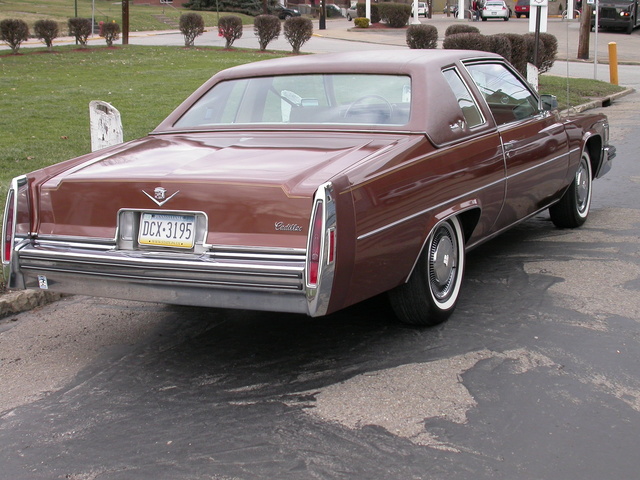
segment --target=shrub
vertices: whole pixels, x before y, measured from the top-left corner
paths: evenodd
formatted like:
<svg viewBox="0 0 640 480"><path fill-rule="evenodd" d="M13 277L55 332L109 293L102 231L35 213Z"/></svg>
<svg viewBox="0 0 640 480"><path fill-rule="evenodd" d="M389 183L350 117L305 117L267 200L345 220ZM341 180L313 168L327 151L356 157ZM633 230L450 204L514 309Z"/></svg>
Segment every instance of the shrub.
<svg viewBox="0 0 640 480"><path fill-rule="evenodd" d="M539 69L539 73L545 73L553 66L557 53L558 42L555 36L547 33L539 33L538 56L538 61L536 65ZM535 33L529 33L524 35L523 34L527 47L527 54L526 58L529 63L535 64L534 54L535 42Z"/></svg>
<svg viewBox="0 0 640 480"><path fill-rule="evenodd" d="M29 38L29 29L27 24L25 21L18 19L5 19L0 22L0 40L8 43L13 53L17 54L19 50L21 43Z"/></svg>
<svg viewBox="0 0 640 480"><path fill-rule="evenodd" d="M226 41L225 48L230 49L235 40L241 38L243 33L243 27L242 20L240 17L233 15L227 15L220 18L218 22L218 32L219 36L224 37Z"/></svg>
<svg viewBox="0 0 640 480"><path fill-rule="evenodd" d="M294 54L298 54L300 50L300 47L310 39L313 33L313 24L310 19L303 17L290 17L284 23L284 35L286 39L292 47Z"/></svg>
<svg viewBox="0 0 640 480"><path fill-rule="evenodd" d="M120 28L119 24L114 21L113 22L105 23L103 25L103 35L106 41L107 46L110 47L113 45L114 40L118 40L120 32Z"/></svg>
<svg viewBox="0 0 640 480"><path fill-rule="evenodd" d="M281 23L279 18L273 15L259 15L254 20L254 33L258 38L261 52L262 51L266 50L267 45L273 40L277 39L281 31Z"/></svg>
<svg viewBox="0 0 640 480"><path fill-rule="evenodd" d="M195 38L204 32L204 21L202 16L196 13L188 13L180 16L179 23L179 28L185 39L185 47L192 47L194 44Z"/></svg>
<svg viewBox="0 0 640 480"><path fill-rule="evenodd" d="M527 74L527 45L523 35L512 33L502 34L505 37L509 39L511 46L511 59L509 60L512 64L525 78Z"/></svg>
<svg viewBox="0 0 640 480"><path fill-rule="evenodd" d="M371 23L379 23L381 20L381 18L378 7L378 4L372 4L370 5L371 9ZM356 9L357 7L357 16L362 18L366 18L366 3L358 3Z"/></svg>
<svg viewBox="0 0 640 480"><path fill-rule="evenodd" d="M490 49L487 37L478 33L460 33L456 34L453 34L446 36L443 42L443 49L453 49L472 50L489 51Z"/></svg>
<svg viewBox="0 0 640 480"><path fill-rule="evenodd" d="M91 19L85 18L81 18L78 17L74 18L70 18L68 21L69 35L75 37L76 42L82 47L86 47L88 38L92 32L92 24Z"/></svg>
<svg viewBox="0 0 640 480"><path fill-rule="evenodd" d="M507 61L511 62L512 54L511 43L509 39L505 35L499 34L491 35L487 37L489 44L489 51L500 55L506 59Z"/></svg>
<svg viewBox="0 0 640 480"><path fill-rule="evenodd" d="M445 32L445 37L456 34L465 33L481 33L477 27L465 24L453 24L448 27Z"/></svg>
<svg viewBox="0 0 640 480"><path fill-rule="evenodd" d="M57 22L52 20L37 20L34 25L34 32L37 38L43 41L47 47L51 50L53 45L53 40L58 37L59 33L59 28Z"/></svg>
<svg viewBox="0 0 640 480"><path fill-rule="evenodd" d="M426 24L415 24L408 27L406 34L406 42L410 49L437 49L438 33L436 26Z"/></svg>
<svg viewBox="0 0 640 480"><path fill-rule="evenodd" d="M368 28L370 24L369 23L369 19L365 17L356 17L354 20L354 24L356 27L363 28Z"/></svg>
<svg viewBox="0 0 640 480"><path fill-rule="evenodd" d="M390 3L379 3L378 8L381 19L387 23L391 28L401 28L406 25L411 15L411 6L407 4Z"/></svg>

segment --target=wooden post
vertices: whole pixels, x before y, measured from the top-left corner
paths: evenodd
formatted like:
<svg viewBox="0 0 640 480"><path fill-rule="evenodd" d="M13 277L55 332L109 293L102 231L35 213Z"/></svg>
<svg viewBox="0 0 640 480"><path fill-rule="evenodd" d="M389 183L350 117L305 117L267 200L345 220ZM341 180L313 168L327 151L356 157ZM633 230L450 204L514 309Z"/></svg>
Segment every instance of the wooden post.
<svg viewBox="0 0 640 480"><path fill-rule="evenodd" d="M583 1L583 7L580 19L580 26L578 48L577 59L589 59L589 39L591 28L592 6Z"/></svg>

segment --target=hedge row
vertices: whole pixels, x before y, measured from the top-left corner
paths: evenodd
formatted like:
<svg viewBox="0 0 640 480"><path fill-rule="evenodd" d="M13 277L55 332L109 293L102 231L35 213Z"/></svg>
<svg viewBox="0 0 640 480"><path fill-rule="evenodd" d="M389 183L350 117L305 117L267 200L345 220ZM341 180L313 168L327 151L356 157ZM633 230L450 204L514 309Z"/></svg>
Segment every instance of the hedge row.
<svg viewBox="0 0 640 480"><path fill-rule="evenodd" d="M535 64L541 73L547 72L553 66L557 53L558 46L556 37L547 33L539 33L538 58L536 63L534 58L535 52L535 34L529 33L523 35L509 33L483 36L475 26L463 24L456 24L448 27L444 34L443 49L476 50L490 52L501 55L513 65L523 76L527 76L527 63ZM438 31L434 26L425 24L408 26L406 37L406 44L413 49L433 49L437 48Z"/></svg>
<svg viewBox="0 0 640 480"><path fill-rule="evenodd" d="M527 63L535 64L538 68L540 73L546 72L553 66L557 53L558 46L556 37L547 33L539 33L537 63L534 58L535 50L535 34L529 33L523 35L517 34L500 34L487 36L473 32L471 33L455 33L444 37L443 49L464 49L485 51L500 54L507 60L522 74L526 77Z"/></svg>
<svg viewBox="0 0 640 480"><path fill-rule="evenodd" d="M24 21L20 19L5 19L0 22L0 41L6 42L10 47L13 53L17 54L22 43L30 38L30 34L28 24ZM34 31L35 37L43 41L48 48L52 49L54 40L59 36L59 28L58 23L52 20L37 20L34 25ZM70 18L68 22L69 35L75 37L77 43L82 47L86 46L88 38L92 32L92 24L91 19L85 18ZM105 23L101 26L102 34L105 39L108 46L112 46L114 40L118 38L120 32L120 28L118 24L114 22Z"/></svg>

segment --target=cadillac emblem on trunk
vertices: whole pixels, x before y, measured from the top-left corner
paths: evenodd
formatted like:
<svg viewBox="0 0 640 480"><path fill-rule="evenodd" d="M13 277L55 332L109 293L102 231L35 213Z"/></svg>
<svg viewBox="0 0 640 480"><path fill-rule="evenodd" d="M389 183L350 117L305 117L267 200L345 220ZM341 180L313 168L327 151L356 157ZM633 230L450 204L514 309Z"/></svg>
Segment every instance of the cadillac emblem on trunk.
<svg viewBox="0 0 640 480"><path fill-rule="evenodd" d="M166 197L167 190L162 187L155 187L153 196L143 190L142 191L145 195L155 202L158 206L162 206L172 198L179 193L179 190L174 193L168 197Z"/></svg>

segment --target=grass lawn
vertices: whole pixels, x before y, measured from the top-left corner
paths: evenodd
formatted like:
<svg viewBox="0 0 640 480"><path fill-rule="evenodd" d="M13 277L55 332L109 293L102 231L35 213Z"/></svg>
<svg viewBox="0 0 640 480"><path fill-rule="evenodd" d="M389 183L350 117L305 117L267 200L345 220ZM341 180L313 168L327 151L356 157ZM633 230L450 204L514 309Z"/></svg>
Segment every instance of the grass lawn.
<svg viewBox="0 0 640 480"><path fill-rule="evenodd" d="M8 18L19 18L25 20L29 25L32 33L35 21L42 19L56 20L60 25L60 35L66 35L67 29L67 20L74 17L95 18L96 22L110 22L114 20L122 26L122 8L121 3L109 0L56 0L1 0L0 5L0 20ZM130 3L129 7L130 31L164 30L170 27L159 19L156 15L163 15L177 23L181 14L192 11L180 7L182 2L175 2L175 6L156 6L140 4L135 4ZM218 12L196 12L203 16L206 26L217 26ZM253 24L254 17L241 14L233 13L243 19L244 24Z"/></svg>

